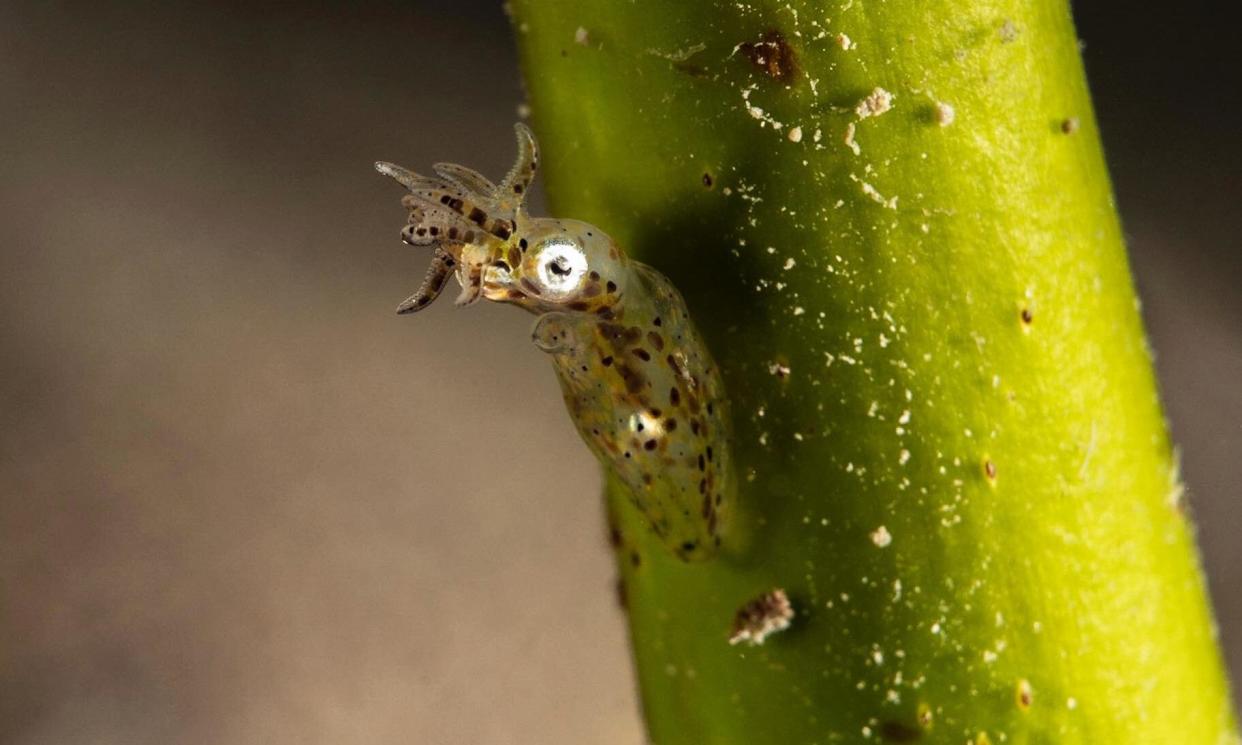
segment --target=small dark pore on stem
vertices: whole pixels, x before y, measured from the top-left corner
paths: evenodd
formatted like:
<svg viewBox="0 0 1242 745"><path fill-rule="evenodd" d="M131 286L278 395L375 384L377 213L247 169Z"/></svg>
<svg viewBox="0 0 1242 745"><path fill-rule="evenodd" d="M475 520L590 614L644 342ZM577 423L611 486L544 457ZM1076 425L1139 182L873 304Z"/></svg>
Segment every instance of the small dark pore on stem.
<svg viewBox="0 0 1242 745"><path fill-rule="evenodd" d="M1015 694L1016 701L1020 709L1025 710L1029 709L1032 705L1033 701L1033 692L1029 681L1025 679L1020 679L1017 683Z"/></svg>

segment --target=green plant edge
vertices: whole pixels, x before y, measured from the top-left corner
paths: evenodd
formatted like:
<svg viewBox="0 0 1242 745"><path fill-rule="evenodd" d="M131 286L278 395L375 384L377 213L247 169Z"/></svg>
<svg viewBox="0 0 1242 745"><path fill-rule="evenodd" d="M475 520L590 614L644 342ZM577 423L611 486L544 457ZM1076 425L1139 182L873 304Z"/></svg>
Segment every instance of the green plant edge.
<svg viewBox="0 0 1242 745"><path fill-rule="evenodd" d="M514 0L511 10L553 213L593 222L680 287L725 376L733 414L738 491L732 538L720 557L697 565L680 563L650 534L617 482L609 483L608 500L648 732L654 743L1237 743L1236 726L1173 449L1168 438L1068 5L1060 1L634 2ZM733 615L745 602L775 587L788 591L796 614L791 627L758 646L728 644ZM892 94L891 108L874 115L863 102L878 90Z"/></svg>

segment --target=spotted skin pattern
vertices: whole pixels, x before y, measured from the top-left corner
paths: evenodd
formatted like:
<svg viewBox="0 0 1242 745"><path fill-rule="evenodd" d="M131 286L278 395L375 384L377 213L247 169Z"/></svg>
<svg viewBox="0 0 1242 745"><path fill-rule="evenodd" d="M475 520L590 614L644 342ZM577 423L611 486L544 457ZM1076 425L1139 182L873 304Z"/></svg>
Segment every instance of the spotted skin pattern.
<svg viewBox="0 0 1242 745"><path fill-rule="evenodd" d="M520 122L516 127L519 150L517 163L499 186L462 165L440 164L433 167L438 177L423 177L387 162L375 167L410 190L401 201L410 213L402 238L407 244L432 247L433 259L420 289L398 306L399 314L423 309L437 298L451 273L464 288L456 303L465 306L483 299L516 305L538 316L531 336L536 346L550 355L573 421L588 446L628 487L631 498L665 544L684 561L709 558L719 546L732 490L725 395L719 372L689 316L684 300L668 279L649 266L630 260L605 233L581 221L529 217L522 203L537 170L538 154L533 134Z"/></svg>

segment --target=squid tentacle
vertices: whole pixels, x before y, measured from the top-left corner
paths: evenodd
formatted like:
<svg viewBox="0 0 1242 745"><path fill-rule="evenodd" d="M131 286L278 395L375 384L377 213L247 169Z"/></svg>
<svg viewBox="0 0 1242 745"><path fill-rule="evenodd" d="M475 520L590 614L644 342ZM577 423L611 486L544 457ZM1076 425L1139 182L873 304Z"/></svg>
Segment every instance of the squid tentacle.
<svg viewBox="0 0 1242 745"><path fill-rule="evenodd" d="M452 163L438 163L432 166L435 173L445 180L478 197L478 201L485 202L494 202L497 191L497 186L479 172L464 166Z"/></svg>
<svg viewBox="0 0 1242 745"><path fill-rule="evenodd" d="M416 312L430 305L441 293L456 264L455 259L442 248L437 248L434 253L432 261L428 268L423 281L415 293L400 303L397 308L397 313L402 315Z"/></svg>
<svg viewBox="0 0 1242 745"><path fill-rule="evenodd" d="M518 155L515 163L497 189L497 199L502 206L511 210L515 220L522 216L524 199L537 172L539 155L537 143L531 130L520 122L514 125L518 148Z"/></svg>

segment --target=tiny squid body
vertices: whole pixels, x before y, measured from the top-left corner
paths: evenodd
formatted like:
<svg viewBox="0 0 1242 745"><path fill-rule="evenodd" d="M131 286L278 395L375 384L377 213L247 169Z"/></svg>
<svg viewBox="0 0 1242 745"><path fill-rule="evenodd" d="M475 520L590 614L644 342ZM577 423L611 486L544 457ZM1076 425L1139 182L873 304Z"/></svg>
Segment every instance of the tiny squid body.
<svg viewBox="0 0 1242 745"><path fill-rule="evenodd" d="M522 206L538 166L537 144L529 128L518 123L518 161L498 186L472 169L453 164L436 164L431 178L382 161L375 168L409 189L401 202L409 211L408 223L401 233L404 243L432 248L431 264L419 289L399 305L398 314L423 310L438 297L452 273L463 287L456 304L471 305L481 298L516 305L538 316L531 335L536 346L551 356L569 411L579 432L595 455L616 472L657 535L680 558L690 561L708 557L719 547L731 485L724 392L719 372L687 312L685 301L667 278L649 266L629 259L605 233L582 221L530 217Z"/></svg>

